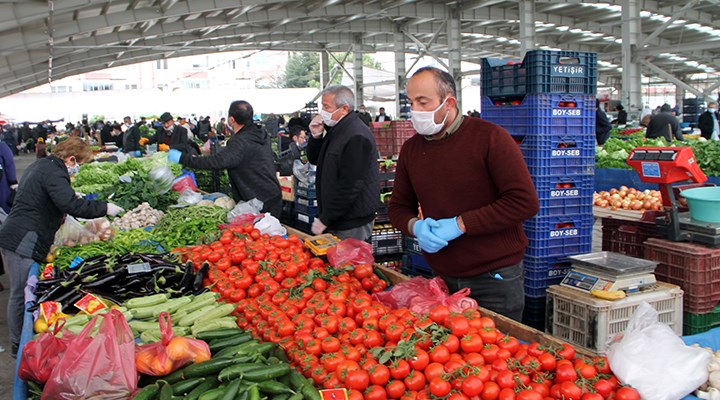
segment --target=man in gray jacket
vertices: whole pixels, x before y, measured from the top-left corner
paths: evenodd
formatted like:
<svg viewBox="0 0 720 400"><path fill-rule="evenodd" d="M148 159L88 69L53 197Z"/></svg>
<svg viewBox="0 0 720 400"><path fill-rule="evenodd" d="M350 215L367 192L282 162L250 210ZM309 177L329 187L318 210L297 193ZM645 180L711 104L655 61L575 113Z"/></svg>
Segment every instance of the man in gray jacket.
<svg viewBox="0 0 720 400"><path fill-rule="evenodd" d="M235 202L247 201L256 198L264 203L263 212L269 212L278 219L282 210L282 202L280 185L275 173L275 169L270 141L266 134L252 122L254 113L252 106L247 101L234 101L230 106L228 114L228 122L235 134L228 140L225 148L213 156L195 156L173 149L168 152L168 161L180 163L184 166L197 169L227 169Z"/></svg>

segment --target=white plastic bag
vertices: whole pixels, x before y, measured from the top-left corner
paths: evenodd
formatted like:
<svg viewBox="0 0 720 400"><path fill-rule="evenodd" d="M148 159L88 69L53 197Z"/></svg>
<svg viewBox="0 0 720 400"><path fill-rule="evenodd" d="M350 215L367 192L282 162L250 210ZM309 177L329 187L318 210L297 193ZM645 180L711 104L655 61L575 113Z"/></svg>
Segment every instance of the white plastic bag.
<svg viewBox="0 0 720 400"><path fill-rule="evenodd" d="M621 382L636 389L643 399L664 400L677 400L683 398L708 380L707 366L711 359L710 354L704 350L687 346L668 326L659 322L657 313L647 302L641 302L632 317L625 332L613 338L608 354L611 369Z"/></svg>
<svg viewBox="0 0 720 400"><path fill-rule="evenodd" d="M272 236L276 235L283 236L287 234L287 231L285 227L283 227L279 220L273 216L269 213L265 213L263 218L258 221L254 224L254 227L259 230L262 235L266 233Z"/></svg>
<svg viewBox="0 0 720 400"><path fill-rule="evenodd" d="M237 203L235 207L228 213L227 219L231 222L236 217L241 216L247 214L261 214L262 209L264 205L263 202L255 198L249 201Z"/></svg>
<svg viewBox="0 0 720 400"><path fill-rule="evenodd" d="M200 202L203 198L202 194L196 192L189 188L185 188L182 192L178 199L178 204L194 205Z"/></svg>
<svg viewBox="0 0 720 400"><path fill-rule="evenodd" d="M175 178L171 170L166 164L162 166L152 169L149 173L149 177L157 193L162 194L169 192L172 188L173 182Z"/></svg>

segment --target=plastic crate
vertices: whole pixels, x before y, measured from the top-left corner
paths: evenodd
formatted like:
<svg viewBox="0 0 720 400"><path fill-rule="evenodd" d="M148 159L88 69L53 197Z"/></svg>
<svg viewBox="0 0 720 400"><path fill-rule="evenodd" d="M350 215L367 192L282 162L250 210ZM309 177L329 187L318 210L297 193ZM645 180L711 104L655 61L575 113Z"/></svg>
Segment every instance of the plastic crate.
<svg viewBox="0 0 720 400"><path fill-rule="evenodd" d="M481 74L483 96L497 96L520 95L528 93L566 93L595 94L597 87L597 53L586 52L537 50L526 52L524 60L520 63L489 59L482 59Z"/></svg>
<svg viewBox="0 0 720 400"><path fill-rule="evenodd" d="M318 206L318 202L316 198L311 198L311 199L303 197L297 197L295 200L297 205L298 204L305 207L316 207Z"/></svg>
<svg viewBox="0 0 720 400"><path fill-rule="evenodd" d="M572 264L565 256L555 257L532 257L526 256L523 261L524 269L524 284L526 298L537 298L546 296L546 291L549 286L559 284L565 276L572 268Z"/></svg>
<svg viewBox="0 0 720 400"><path fill-rule="evenodd" d="M300 202L301 197L297 199L295 205L295 210L296 212L304 214L308 216L313 217L317 216L319 212L319 210L317 206L311 206L303 205L301 201ZM305 199L305 202L311 201L315 200L311 200Z"/></svg>
<svg viewBox="0 0 720 400"><path fill-rule="evenodd" d="M644 258L644 242L650 238L659 238L663 235L657 231L657 225L653 223L641 221L622 220L611 218L602 218L602 250L614 252L638 258Z"/></svg>
<svg viewBox="0 0 720 400"><path fill-rule="evenodd" d="M431 268L422 255L418 254L408 254L404 256L402 270L401 270L405 275L412 276L416 276L433 277L434 274Z"/></svg>
<svg viewBox="0 0 720 400"><path fill-rule="evenodd" d="M375 222L378 223L384 223L389 222L388 207L388 205L383 203L379 205L376 215Z"/></svg>
<svg viewBox="0 0 720 400"><path fill-rule="evenodd" d="M645 241L644 248L644 259L659 262L654 274L658 280L680 286L685 292L685 311L698 314L708 313L715 309L720 301L720 249L711 249L699 244L672 242L664 239L650 238Z"/></svg>
<svg viewBox="0 0 720 400"><path fill-rule="evenodd" d="M406 252L417 254L421 254L421 249L419 244L416 238L412 236L404 236L404 248Z"/></svg>
<svg viewBox="0 0 720 400"><path fill-rule="evenodd" d="M580 214L576 215L551 216L547 217L534 217L524 222L524 229L529 242L525 255L532 257L562 256L570 254L590 253L592 245L592 237L593 215Z"/></svg>
<svg viewBox="0 0 720 400"><path fill-rule="evenodd" d="M521 322L526 325L542 331L545 329L546 313L546 297L541 297L535 298L525 297L525 303Z"/></svg>
<svg viewBox="0 0 720 400"><path fill-rule="evenodd" d="M375 265L381 266L390 269L394 271L401 272L402 269L404 256L399 254L389 255L376 257L375 261Z"/></svg>
<svg viewBox="0 0 720 400"><path fill-rule="evenodd" d="M634 312L641 302L648 302L658 313L660 322L669 326L676 334L681 335L683 327L683 291L677 286L660 282L655 290L631 295L624 299L612 301L602 300L584 292L574 289L556 285L548 288L547 293L547 332L557 338L598 353L605 353L607 349L607 341L615 335L625 331Z"/></svg>
<svg viewBox="0 0 720 400"><path fill-rule="evenodd" d="M571 214L592 215L592 199L594 188L594 177L591 175L581 175L571 176L567 175L565 176L533 176L532 179L538 195L540 206L537 217L554 216Z"/></svg>
<svg viewBox="0 0 720 400"><path fill-rule="evenodd" d="M300 197L310 200L317 198L316 189L314 184L309 186L305 184L301 181L295 178L295 197L296 199Z"/></svg>
<svg viewBox="0 0 720 400"><path fill-rule="evenodd" d="M720 326L720 305L711 312L703 314L697 314L686 312L684 313L683 326L683 335L693 335L699 333L705 332L713 328Z"/></svg>
<svg viewBox="0 0 720 400"><path fill-rule="evenodd" d="M395 254L403 252L403 236L401 232L388 224L383 224L381 225L376 225L371 234L371 242L373 250L373 255Z"/></svg>
<svg viewBox="0 0 720 400"><path fill-rule="evenodd" d="M585 159L591 156L594 165L595 149L595 137L590 135L578 136L514 136L513 138L519 146L524 157L531 159L567 159L574 162L578 165L585 165Z"/></svg>
<svg viewBox="0 0 720 400"><path fill-rule="evenodd" d="M595 138L595 96L538 94L536 95L526 95L518 105L495 105L500 100L494 100L488 97L483 97L481 101L482 118L501 126L514 136L539 135L570 136L582 136L588 138ZM575 107L570 107L560 104L575 102Z"/></svg>
<svg viewBox="0 0 720 400"><path fill-rule="evenodd" d="M401 148L405 141L416 134L411 122L407 120L398 120L385 124L371 125L371 130L375 139L377 150L382 156L389 157L399 154Z"/></svg>
<svg viewBox="0 0 720 400"><path fill-rule="evenodd" d="M311 216L304 214L300 213L296 213L295 222L295 227L300 230L310 233L311 231L312 223L314 222L315 216Z"/></svg>

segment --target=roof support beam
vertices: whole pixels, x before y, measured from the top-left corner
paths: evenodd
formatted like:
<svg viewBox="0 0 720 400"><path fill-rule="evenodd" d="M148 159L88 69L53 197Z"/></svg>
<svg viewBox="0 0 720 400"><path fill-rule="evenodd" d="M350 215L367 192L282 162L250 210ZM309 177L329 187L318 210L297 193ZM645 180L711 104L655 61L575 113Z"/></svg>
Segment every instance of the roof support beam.
<svg viewBox="0 0 720 400"><path fill-rule="evenodd" d="M621 46L622 50L622 99L630 111L637 111L642 109L642 94L641 90L642 84L641 68L635 59L635 47L634 43L638 43L641 37L641 21L639 17L640 10L638 4L640 0L623 0L622 11L622 42Z"/></svg>
<svg viewBox="0 0 720 400"><path fill-rule="evenodd" d="M638 48L642 48L665 31L665 29L671 25L679 18L684 14L684 12L694 6L699 0L690 0L688 3L677 12L676 12L665 22L660 26L655 29L652 33L644 38L637 46Z"/></svg>
<svg viewBox="0 0 720 400"><path fill-rule="evenodd" d="M523 55L528 51L534 50L536 46L535 17L535 6L533 0L519 0L520 30L519 32L520 50Z"/></svg>
<svg viewBox="0 0 720 400"><path fill-rule="evenodd" d="M399 25L395 25L395 31L393 35L394 59L395 81L395 94L396 92L395 103L396 114L399 118L404 114L403 105L399 94L405 90L406 74L407 74L405 60L405 36L401 30Z"/></svg>
<svg viewBox="0 0 720 400"><path fill-rule="evenodd" d="M457 102L457 107L462 111L462 91L461 60L461 50L462 44L461 31L460 10L452 6L448 6L450 17L447 21L448 53L448 71L455 81L456 91L455 95Z"/></svg>
<svg viewBox="0 0 720 400"><path fill-rule="evenodd" d="M674 84L683 88L699 97L704 97L703 92L681 80L674 75L669 73L661 68L655 65L649 61L645 59L640 59L639 62L663 78Z"/></svg>
<svg viewBox="0 0 720 400"><path fill-rule="evenodd" d="M362 40L358 35L356 38L356 42L353 46L353 62L354 84L355 105L358 107L363 104L364 94L364 84L363 63Z"/></svg>

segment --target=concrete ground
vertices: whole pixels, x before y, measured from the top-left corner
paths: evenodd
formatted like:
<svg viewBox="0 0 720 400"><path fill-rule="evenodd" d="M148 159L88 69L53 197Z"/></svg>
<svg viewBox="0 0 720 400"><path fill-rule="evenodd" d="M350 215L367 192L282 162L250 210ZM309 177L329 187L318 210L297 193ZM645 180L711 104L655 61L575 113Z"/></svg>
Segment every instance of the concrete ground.
<svg viewBox="0 0 720 400"><path fill-rule="evenodd" d="M14 378L15 364L15 360L10 356L11 347L9 337L7 322L7 305L9 294L9 279L7 273L0 276L0 283L7 289L0 291L0 347L5 350L0 353L0 400L12 399L12 391ZM21 179L25 170L32 162L36 160L35 154L22 154L14 158L18 177Z"/></svg>
<svg viewBox="0 0 720 400"><path fill-rule="evenodd" d="M9 290L0 291L0 346L6 350L0 353L0 400L8 400L12 398L12 390L14 378L15 361L10 354L10 346L7 323L7 313L6 313ZM22 154L15 158L16 167L18 171L18 176L21 178L24 171L35 159L35 154ZM601 251L601 231L598 218L593 231L593 251ZM0 277L0 282L5 288L9 287L8 275L5 274Z"/></svg>

